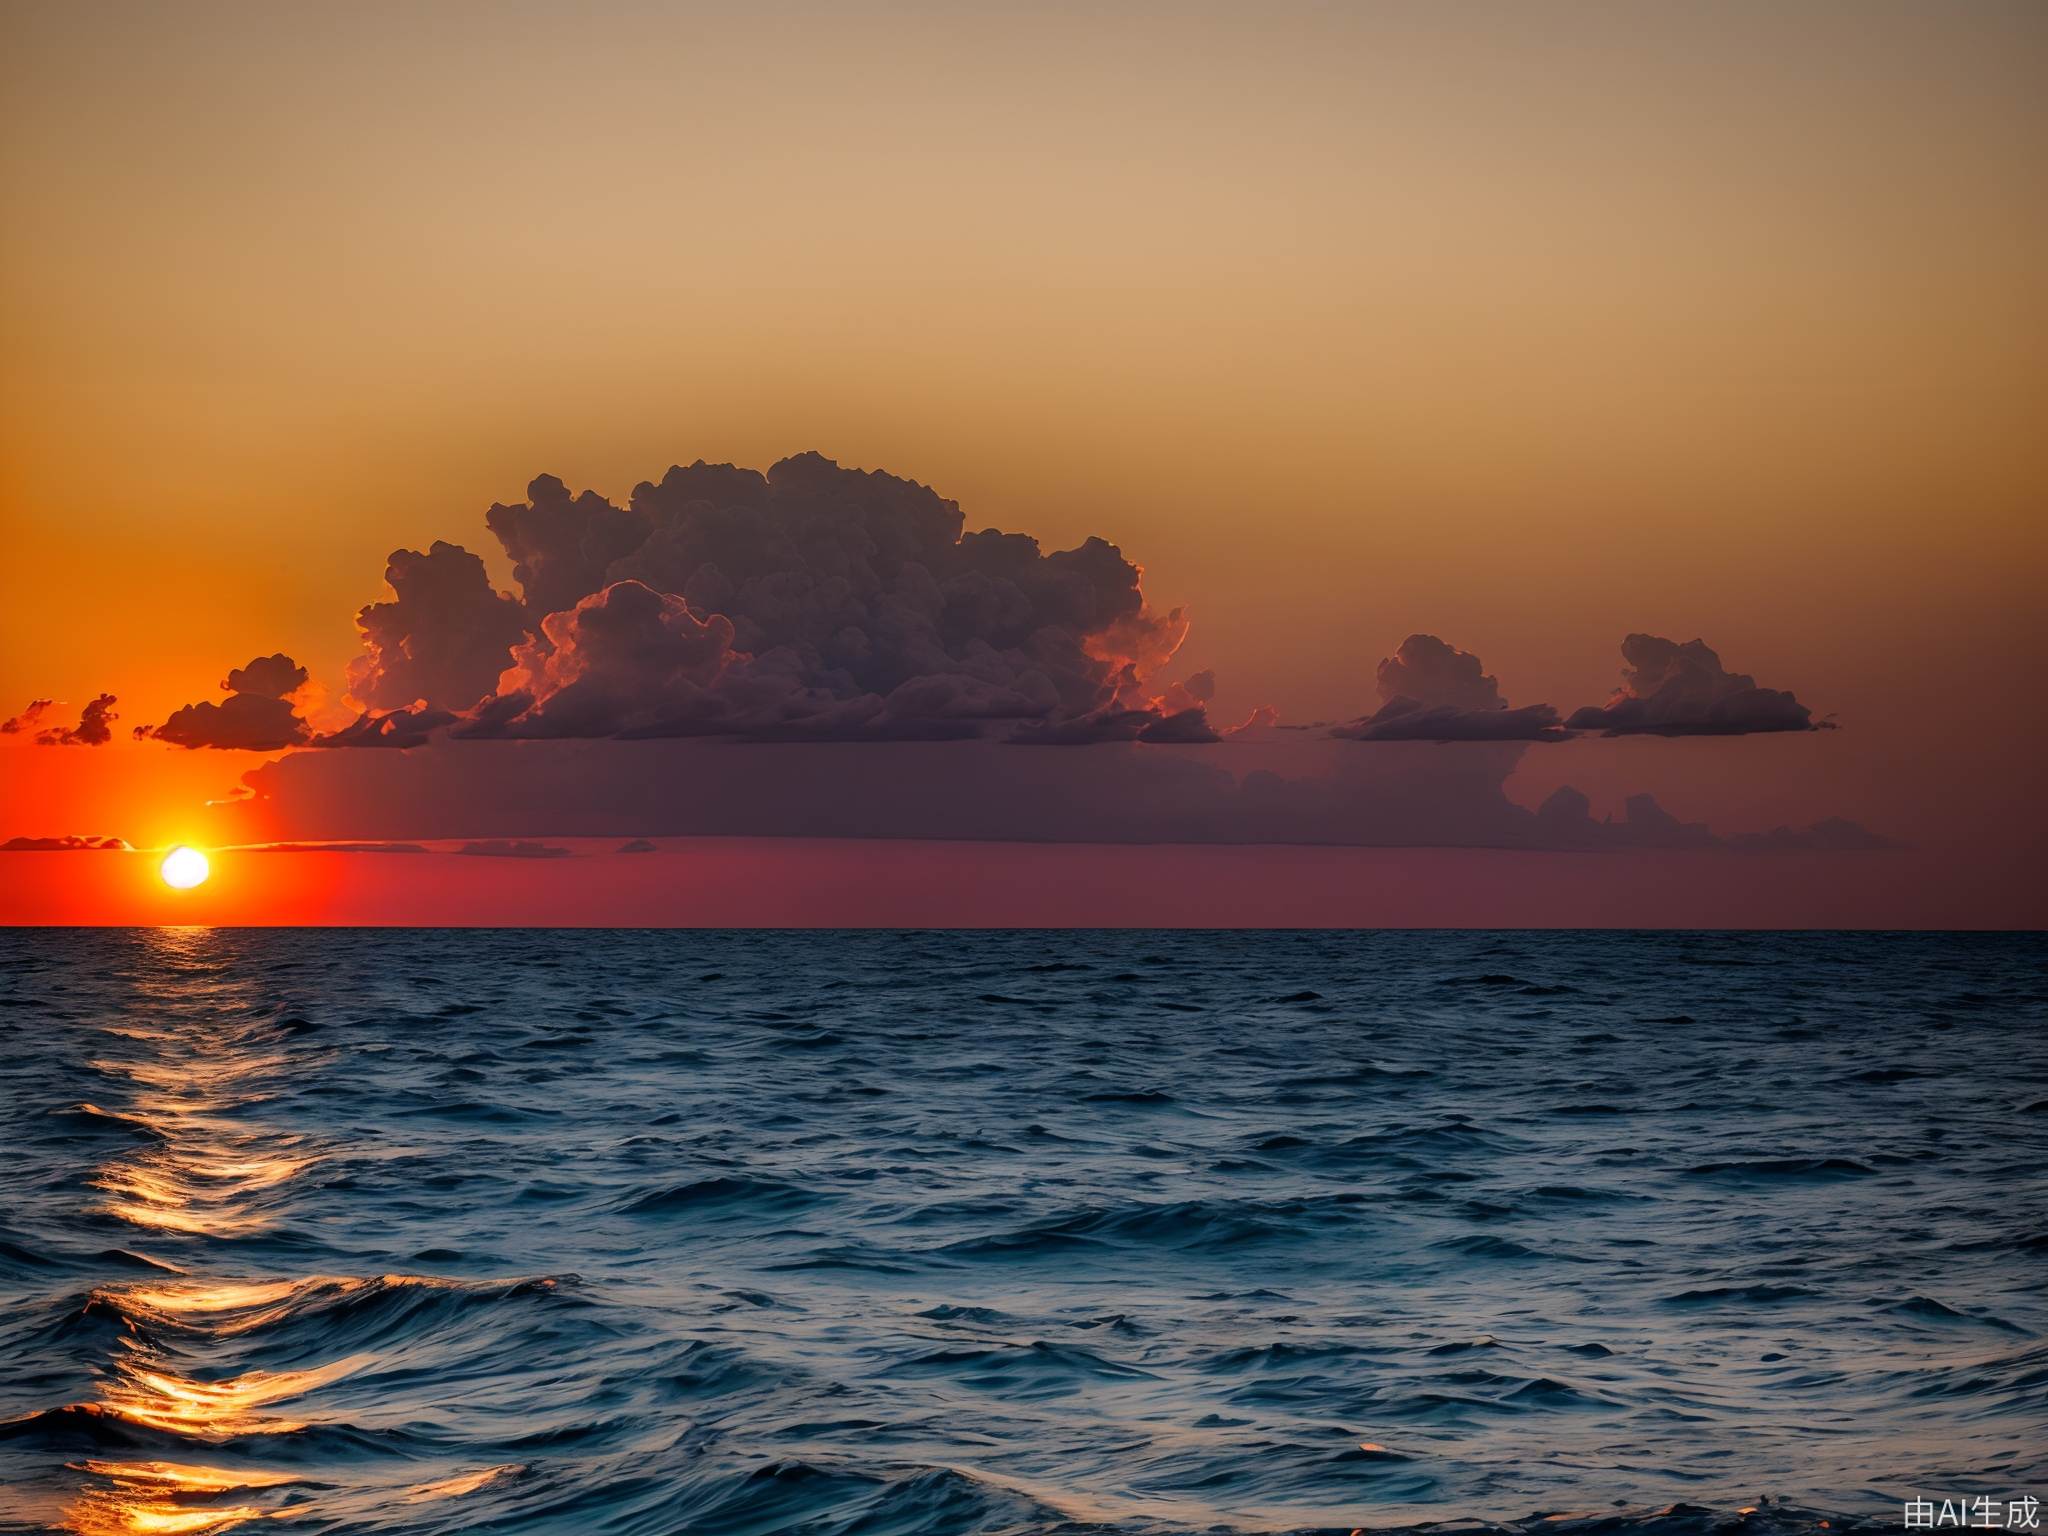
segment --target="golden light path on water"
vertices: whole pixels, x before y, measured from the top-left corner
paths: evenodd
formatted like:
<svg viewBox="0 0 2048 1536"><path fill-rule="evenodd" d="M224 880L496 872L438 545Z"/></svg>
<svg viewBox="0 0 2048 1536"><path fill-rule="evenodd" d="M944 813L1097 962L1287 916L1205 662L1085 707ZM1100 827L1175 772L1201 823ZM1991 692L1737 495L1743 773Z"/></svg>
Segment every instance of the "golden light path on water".
<svg viewBox="0 0 2048 1536"><path fill-rule="evenodd" d="M72 1465L82 1483L59 1517L59 1528L84 1536L136 1533L195 1536L283 1515L347 1520L393 1503L459 1498L521 1468L495 1465L419 1483L341 1487L315 1474L196 1458L247 1437L287 1435L322 1421L307 1396L384 1362L375 1352L355 1352L302 1370L213 1370L216 1359L230 1364L236 1344L284 1320L307 1298L345 1296L379 1284L435 1287L455 1283L420 1277L301 1276L185 1280L180 1266L151 1258L166 1278L94 1291L91 1304L111 1309L125 1324L99 1371L98 1399L89 1410L190 1444L196 1459L87 1459ZM103 1212L150 1235L233 1238L258 1233L275 1224L277 1203L321 1157L320 1149L262 1115L280 1073L294 1068L266 1026L262 1000L217 962L207 928L166 928L150 936L154 961L131 1016L104 1024L105 1051L90 1064L126 1094L119 1107L86 1106L136 1128L137 1143L100 1163L88 1178Z"/></svg>

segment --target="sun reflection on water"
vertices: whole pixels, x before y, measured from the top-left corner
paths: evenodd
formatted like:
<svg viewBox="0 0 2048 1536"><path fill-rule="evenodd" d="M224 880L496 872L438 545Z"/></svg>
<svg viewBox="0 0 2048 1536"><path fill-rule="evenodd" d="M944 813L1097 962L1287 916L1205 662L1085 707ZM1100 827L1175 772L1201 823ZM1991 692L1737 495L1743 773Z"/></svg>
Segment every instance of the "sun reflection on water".
<svg viewBox="0 0 2048 1536"><path fill-rule="evenodd" d="M212 929L174 928L149 933L133 1012L101 1026L102 1053L88 1060L121 1097L77 1110L128 1127L136 1135L85 1175L102 1212L161 1239L182 1263L147 1256L167 1277L95 1290L86 1305L122 1325L99 1369L96 1400L82 1408L191 1447L205 1461L89 1459L69 1465L81 1478L56 1520L75 1536L203 1536L259 1520L309 1516L346 1523L390 1505L463 1498L527 1470L520 1464L491 1466L426 1480L336 1486L299 1472L227 1464L261 1449L261 1437L291 1435L329 1421L303 1400L324 1388L383 1363L381 1355L363 1351L297 1370L233 1369L237 1341L289 1322L295 1314L379 1287L439 1289L457 1283L428 1277L308 1275L269 1279L213 1278L190 1273L208 1256L193 1243L256 1237L278 1225L297 1181L323 1158L322 1149L263 1114L286 1074L308 1064L281 1044L264 998L216 955Z"/></svg>
<svg viewBox="0 0 2048 1536"><path fill-rule="evenodd" d="M139 983L141 1015L107 1025L108 1054L90 1065L130 1091L127 1105L110 1113L147 1137L105 1159L88 1177L106 1213L146 1231L173 1236L235 1237L261 1231L276 1221L262 1197L282 1190L319 1159L295 1135L244 1115L269 1097L268 1082L288 1066L287 1055L263 1034L257 1000L212 957L210 929L163 929L147 937L155 962ZM184 1367L185 1356L276 1319L311 1281L286 1280L162 1282L112 1288L94 1294L128 1325L101 1374L96 1411L194 1444L222 1444L247 1435L292 1433L308 1421L280 1409L374 1361L362 1353L302 1371L253 1370L209 1380ZM302 1481L290 1472L177 1462L88 1460L74 1467L87 1479L63 1513L63 1527L79 1535L220 1532L274 1512L248 1496Z"/></svg>

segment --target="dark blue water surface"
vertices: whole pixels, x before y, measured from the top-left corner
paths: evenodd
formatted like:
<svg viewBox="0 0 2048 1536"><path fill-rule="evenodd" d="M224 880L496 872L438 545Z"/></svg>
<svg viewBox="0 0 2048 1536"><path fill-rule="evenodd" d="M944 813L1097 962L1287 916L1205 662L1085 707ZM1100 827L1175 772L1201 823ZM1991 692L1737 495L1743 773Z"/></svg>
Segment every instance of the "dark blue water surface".
<svg viewBox="0 0 2048 1536"><path fill-rule="evenodd" d="M1915 1494L2048 1494L2048 943L2037 937L1914 936L606 933L163 930L0 934L0 1521L21 1529L815 1533L1271 1530L1779 1499L1876 1518Z"/></svg>

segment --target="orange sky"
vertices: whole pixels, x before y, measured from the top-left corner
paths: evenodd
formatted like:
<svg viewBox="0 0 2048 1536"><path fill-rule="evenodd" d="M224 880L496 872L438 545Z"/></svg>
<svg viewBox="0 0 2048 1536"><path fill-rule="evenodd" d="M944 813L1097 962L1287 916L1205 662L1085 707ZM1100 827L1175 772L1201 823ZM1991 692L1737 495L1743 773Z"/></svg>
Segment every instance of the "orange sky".
<svg viewBox="0 0 2048 1536"><path fill-rule="evenodd" d="M1271 702L1297 721L1366 708L1373 662L1418 629L1480 653L1511 700L1574 706L1606 695L1627 630L1709 639L1729 663L1841 720L1833 737L1531 755L1526 800L1569 778L1597 800L1648 787L1682 814L1757 823L1836 813L1957 851L2040 847L2038 662L2048 483L2048 210L2038 171L2048 138L2048 12L2029 4L1923 4L1240 7L11 5L0 23L0 535L0 707L118 692L125 728L209 695L228 666L283 648L334 693L390 549L459 540L511 579L480 518L543 469L613 496L692 457L758 465L806 448L926 481L988 523L1064 545L1101 532L1143 565L1153 601L1194 608L1186 665L1218 670L1220 715ZM246 763L125 741L96 753L0 747L9 832L108 831L162 841Z"/></svg>

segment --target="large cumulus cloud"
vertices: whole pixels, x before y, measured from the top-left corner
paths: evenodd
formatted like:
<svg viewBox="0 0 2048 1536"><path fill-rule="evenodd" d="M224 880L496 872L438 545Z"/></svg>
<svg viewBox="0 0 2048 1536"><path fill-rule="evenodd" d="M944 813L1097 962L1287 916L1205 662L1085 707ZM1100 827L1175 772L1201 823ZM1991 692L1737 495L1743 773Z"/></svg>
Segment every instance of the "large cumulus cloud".
<svg viewBox="0 0 2048 1536"><path fill-rule="evenodd" d="M351 696L378 720L325 741L336 746L392 739L391 709L463 711L454 734L476 736L728 735L755 738L878 740L970 736L1032 722L1084 722L1065 734L1092 739L1133 738L1195 744L1214 739L1201 698L1186 684L1160 692L1159 675L1188 633L1184 612L1152 610L1141 591L1141 569L1100 537L1048 553L1029 535L966 528L961 508L924 485L880 472L846 469L812 452L781 461L766 472L696 462L638 486L624 508L544 475L530 484L527 502L492 506L485 521L513 563L518 595L493 593L478 558L452 545L394 555L388 577L398 599L362 611L367 655L350 670Z"/></svg>
<svg viewBox="0 0 2048 1536"><path fill-rule="evenodd" d="M49 698L39 698L32 701L18 714L0 722L0 734L15 734L33 731L55 701Z"/></svg>
<svg viewBox="0 0 2048 1536"><path fill-rule="evenodd" d="M1790 692L1760 687L1751 675L1727 672L1716 653L1698 638L1682 644L1657 636L1636 632L1623 639L1623 683L1605 706L1589 706L1576 711L1566 724L1573 730L1601 730L1610 735L1653 734L1669 736L1728 735L1825 729Z"/></svg>
<svg viewBox="0 0 2048 1536"><path fill-rule="evenodd" d="M1375 679L1382 706L1372 715L1331 731L1340 738L1368 741L1551 741L1564 739L1557 710L1545 703L1510 709L1501 696L1496 679L1485 672L1478 656L1451 646L1434 635L1414 634L1404 640L1394 656L1381 660Z"/></svg>
<svg viewBox="0 0 2048 1536"><path fill-rule="evenodd" d="M228 694L221 702L202 701L181 707L157 727L138 727L133 734L139 739L153 738L189 749L207 748L272 751L306 742L310 733L291 696L308 684L308 670L281 652L253 659L245 666L231 669L220 685Z"/></svg>

